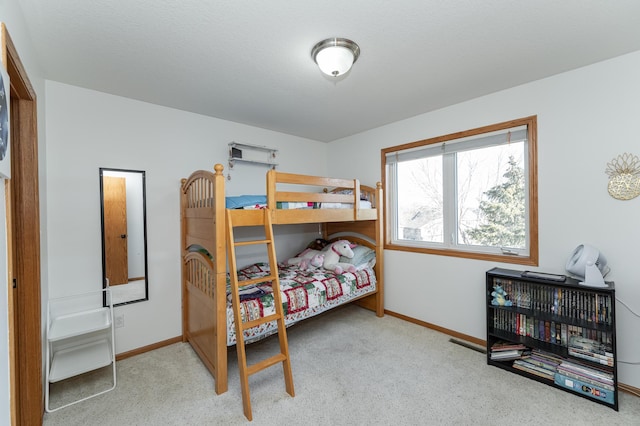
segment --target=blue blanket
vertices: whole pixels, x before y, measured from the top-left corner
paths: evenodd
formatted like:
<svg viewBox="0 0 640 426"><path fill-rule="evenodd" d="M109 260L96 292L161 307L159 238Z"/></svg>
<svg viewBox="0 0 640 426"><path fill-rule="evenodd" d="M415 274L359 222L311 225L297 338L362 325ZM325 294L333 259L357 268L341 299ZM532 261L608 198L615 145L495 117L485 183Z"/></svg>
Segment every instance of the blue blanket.
<svg viewBox="0 0 640 426"><path fill-rule="evenodd" d="M225 202L226 208L232 209L236 209L245 207L250 206L254 206L260 204L266 204L266 195L242 195L240 196L236 196L226 197Z"/></svg>

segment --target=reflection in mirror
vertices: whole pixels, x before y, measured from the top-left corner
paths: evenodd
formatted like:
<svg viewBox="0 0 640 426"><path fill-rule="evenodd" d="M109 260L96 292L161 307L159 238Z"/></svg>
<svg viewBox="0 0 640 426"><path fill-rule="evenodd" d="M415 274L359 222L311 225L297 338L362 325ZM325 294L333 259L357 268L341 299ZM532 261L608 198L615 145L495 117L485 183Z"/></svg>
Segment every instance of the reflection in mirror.
<svg viewBox="0 0 640 426"><path fill-rule="evenodd" d="M145 172L132 170L100 168L101 221L102 229L102 249L103 287L110 286L114 306L148 300L148 290L146 236Z"/></svg>

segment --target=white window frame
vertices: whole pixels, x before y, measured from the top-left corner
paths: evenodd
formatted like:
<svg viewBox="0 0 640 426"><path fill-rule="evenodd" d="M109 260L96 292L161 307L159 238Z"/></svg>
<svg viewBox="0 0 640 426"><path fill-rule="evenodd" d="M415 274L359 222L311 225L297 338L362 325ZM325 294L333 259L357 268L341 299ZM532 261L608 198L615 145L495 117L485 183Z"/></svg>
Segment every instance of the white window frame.
<svg viewBox="0 0 640 426"><path fill-rule="evenodd" d="M383 182L386 194L386 210L387 223L385 235L385 249L419 252L537 266L538 262L537 166L537 116L519 119L383 149L381 152L383 168ZM505 247L476 246L458 243L458 214L455 157L454 153L468 150L505 144L507 140L515 142L524 141L525 190L526 242L524 250ZM401 161L432 156L436 153L443 154L443 193L444 201L443 214L445 239L442 243L435 242L415 241L399 238L398 229L396 166Z"/></svg>

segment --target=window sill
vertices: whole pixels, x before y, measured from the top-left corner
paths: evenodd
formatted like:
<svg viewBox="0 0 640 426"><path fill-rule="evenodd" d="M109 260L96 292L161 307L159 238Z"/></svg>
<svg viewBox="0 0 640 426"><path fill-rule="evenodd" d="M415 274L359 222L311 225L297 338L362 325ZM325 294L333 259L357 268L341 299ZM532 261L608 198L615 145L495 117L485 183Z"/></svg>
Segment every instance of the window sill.
<svg viewBox="0 0 640 426"><path fill-rule="evenodd" d="M528 256L522 256L498 254L482 253L464 251L448 249L437 249L418 247L412 247L386 243L385 242L384 249L388 250L403 251L417 253L446 256L479 260L504 263L517 264L531 266L538 266L538 255L537 250L531 252Z"/></svg>

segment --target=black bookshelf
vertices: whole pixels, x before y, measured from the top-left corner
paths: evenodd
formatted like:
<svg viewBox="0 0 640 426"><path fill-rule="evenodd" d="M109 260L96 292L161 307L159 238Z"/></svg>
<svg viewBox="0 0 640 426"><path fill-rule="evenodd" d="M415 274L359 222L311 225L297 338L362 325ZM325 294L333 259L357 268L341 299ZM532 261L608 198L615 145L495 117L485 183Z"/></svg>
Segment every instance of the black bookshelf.
<svg viewBox="0 0 640 426"><path fill-rule="evenodd" d="M615 291L613 282L607 282L608 286L600 288L583 286L576 279L553 276L529 277L522 271L494 268L486 272L487 352L487 363L491 365L571 393L612 408L618 411L618 391L615 316ZM502 298L496 297L496 289L507 293Z"/></svg>

